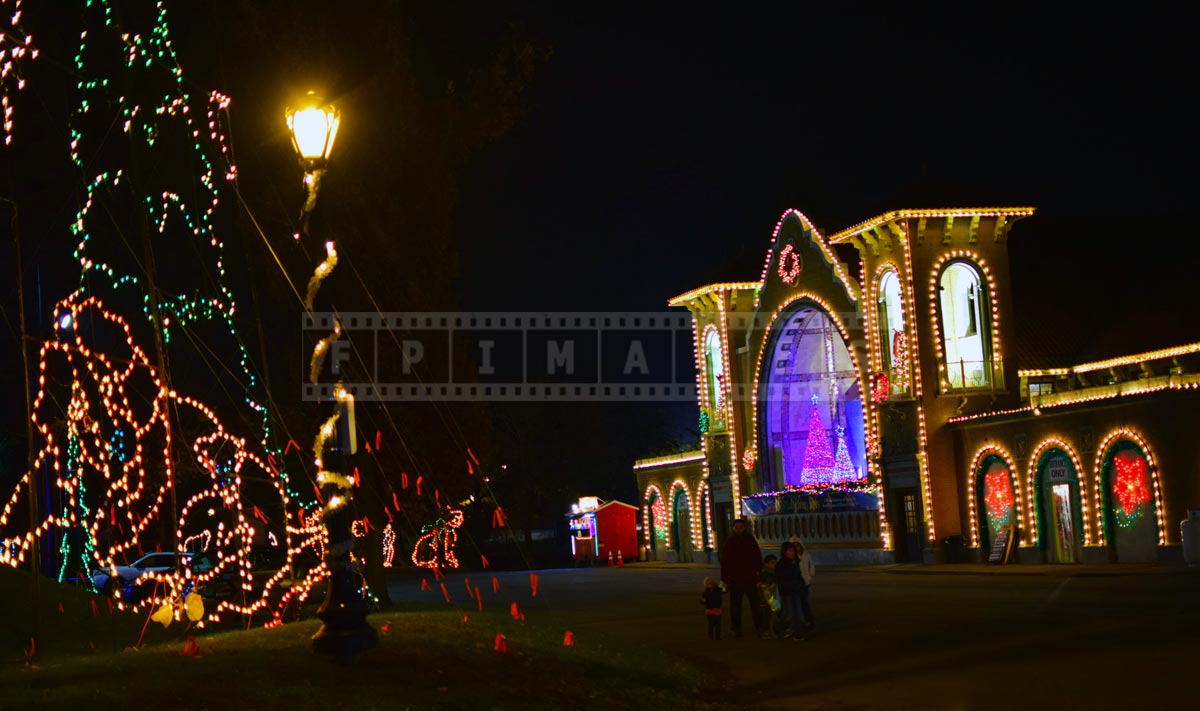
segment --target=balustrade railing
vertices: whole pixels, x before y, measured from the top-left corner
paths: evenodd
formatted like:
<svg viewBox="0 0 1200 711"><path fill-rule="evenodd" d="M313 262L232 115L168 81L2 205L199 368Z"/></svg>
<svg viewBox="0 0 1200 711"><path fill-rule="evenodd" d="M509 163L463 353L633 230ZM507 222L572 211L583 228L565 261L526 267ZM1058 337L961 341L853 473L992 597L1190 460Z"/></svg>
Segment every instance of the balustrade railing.
<svg viewBox="0 0 1200 711"><path fill-rule="evenodd" d="M881 539L879 512L871 510L854 511L769 514L749 517L750 528L761 545L778 545L794 536L806 543L879 543Z"/></svg>

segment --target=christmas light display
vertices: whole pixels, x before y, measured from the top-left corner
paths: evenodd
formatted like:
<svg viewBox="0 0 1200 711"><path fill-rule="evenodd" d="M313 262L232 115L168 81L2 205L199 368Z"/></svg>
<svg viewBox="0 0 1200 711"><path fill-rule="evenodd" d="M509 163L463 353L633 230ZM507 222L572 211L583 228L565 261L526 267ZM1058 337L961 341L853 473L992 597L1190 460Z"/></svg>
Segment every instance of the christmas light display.
<svg viewBox="0 0 1200 711"><path fill-rule="evenodd" d="M383 567L389 568L393 566L393 561L395 550L394 546L396 538L396 534L392 527L391 522L384 527L382 535L382 542L384 558Z"/></svg>
<svg viewBox="0 0 1200 711"><path fill-rule="evenodd" d="M803 464L801 474L801 484L811 484L830 483L834 482L833 471L833 455L830 450L828 435L821 419L818 407L818 397L814 394L811 399L811 408Z"/></svg>
<svg viewBox="0 0 1200 711"><path fill-rule="evenodd" d="M894 375L893 382L900 391L907 392L909 386L908 340L905 331L896 331L893 336L892 353L892 371Z"/></svg>
<svg viewBox="0 0 1200 711"><path fill-rule="evenodd" d="M1122 450L1113 455L1112 464L1114 471L1112 475L1111 492L1114 503L1112 508L1116 522L1121 528L1130 528L1140 520L1151 498L1145 459L1132 450Z"/></svg>
<svg viewBox="0 0 1200 711"><path fill-rule="evenodd" d="M416 566L438 570L442 567L456 568L460 565L455 552L458 534L457 530L464 522L463 510L449 509L433 523L422 528L422 534L414 546L411 559Z"/></svg>
<svg viewBox="0 0 1200 711"><path fill-rule="evenodd" d="M1020 545L1026 545L1028 533L1026 529L1023 514L1022 492L1019 486L1013 486L1008 472L1017 471L1011 457L1006 450L996 444L987 444L976 451L972 459L967 479L968 487L968 501L972 547L980 547L980 522L977 497L983 499L982 504L987 510L982 513L989 517L993 514L986 497L989 493L987 475L1002 471L1007 481L1007 493L996 493L995 499L999 514L1007 499L1012 501L1009 505L1010 515L1003 519L1003 523L1013 523L1011 513L1015 513ZM993 478L998 492L1002 486L998 479Z"/></svg>
<svg viewBox="0 0 1200 711"><path fill-rule="evenodd" d="M1072 465L1077 476L1083 469L1075 450L1063 439L1052 436L1040 443L1034 450L1030 458L1030 465L1027 482L1027 491L1035 492L1036 475L1044 460L1052 456L1058 456L1068 459ZM1092 545L1091 520L1086 489L1080 481L1081 488L1079 498L1083 520L1083 545L1088 546ZM1036 516L1031 516L1032 540L1035 545L1039 542L1040 536L1038 528L1040 524Z"/></svg>
<svg viewBox="0 0 1200 711"><path fill-rule="evenodd" d="M942 255L931 270L928 285L928 296L930 300L930 317L933 328L936 355L938 362L941 391L947 392L968 387L965 381L957 388L950 383L944 342L946 337L939 319L941 285L939 283L944 270L958 263L964 263L981 276L981 283L986 283L985 290L991 308L990 319L985 326L990 329L990 337L985 334L984 339L990 341L992 363L984 364L989 367L1002 361L1000 343L1000 314L994 278L985 260L977 253L967 250L952 250ZM990 372L986 375L989 381L995 377L995 372Z"/></svg>
<svg viewBox="0 0 1200 711"><path fill-rule="evenodd" d="M753 448L748 448L743 453L742 460L742 464L745 470L749 471L754 468L757 458L757 450Z"/></svg>
<svg viewBox="0 0 1200 711"><path fill-rule="evenodd" d="M698 422L699 433L704 434L710 431L711 421L707 410L701 409Z"/></svg>
<svg viewBox="0 0 1200 711"><path fill-rule="evenodd" d="M802 266L800 256L795 250L795 245L788 243L781 251L779 255L777 271L780 278L788 285L794 285L800 273Z"/></svg>
<svg viewBox="0 0 1200 711"><path fill-rule="evenodd" d="M992 466L984 476L984 499L989 520L993 530L997 530L1002 526L1011 523L1014 504L1014 499L1010 473L1000 462Z"/></svg>
<svg viewBox="0 0 1200 711"><path fill-rule="evenodd" d="M845 427L838 425L835 429L837 444L837 449L835 453L832 474L833 483L852 480L860 478L858 470L854 466L850 458L845 436Z"/></svg>
<svg viewBox="0 0 1200 711"><path fill-rule="evenodd" d="M20 0L14 0L9 8L3 8L9 3L0 3L0 16L9 15L7 28L0 28L0 108L3 114L0 130L5 145L11 145L14 119L14 108L9 97L24 89L26 82L21 71L23 63L38 59L39 52L33 45L33 37L24 33L21 24L22 13Z"/></svg>
<svg viewBox="0 0 1200 711"><path fill-rule="evenodd" d="M1112 461L1120 451L1134 451L1145 459L1146 466L1151 484L1145 489L1153 499L1159 546L1168 543L1164 519L1162 491L1154 458L1146 442L1139 434L1128 428L1118 428L1106 436L1099 446L1093 478L1095 489L1095 500L1099 511L1105 499L1101 484L1106 478L1115 485L1116 477ZM1105 546L1107 539L1105 528L1102 524L1098 529L1098 543ZM1109 504L1114 509L1120 506L1120 500L1114 490ZM1137 499L1137 495L1125 494L1131 501ZM1099 515L1096 517L1103 520L1104 516ZM1117 518L1115 509L1113 518ZM1134 494L1139 494L1135 488Z"/></svg>
<svg viewBox="0 0 1200 711"><path fill-rule="evenodd" d="M874 402L879 403L888 401L890 398L890 380L887 373L883 371L878 371L873 374L871 386L871 397Z"/></svg>
<svg viewBox="0 0 1200 711"><path fill-rule="evenodd" d="M41 346L34 423L38 439L33 472L26 472L0 515L0 564L22 564L35 539L59 535L62 568L114 569L148 547L173 547L182 554L199 542L215 555L215 565L199 573L186 566L165 573L149 572L137 578L137 603L118 597L120 609L178 607L189 590L229 576L244 595L209 606L197 624L219 620L223 613L250 615L266 611L275 625L291 600L303 599L326 572L323 563L302 575L280 595L285 578L295 578L294 554L321 544L324 532L308 523L272 452L259 453L270 439L269 414L259 400L259 383L234 323L237 304L225 280L224 241L218 236L222 185L237 178L224 130L228 97L216 92L196 98L190 92L171 41L165 3L156 3L149 19L120 13L106 0L87 2L75 63L78 101L69 126L70 157L85 180L82 204L70 226L81 271L79 288L55 308L56 338ZM227 431L209 406L176 390L166 369L172 343L185 336L211 353L216 343L210 328L202 336L188 330L205 323L224 327L240 368L238 392L262 425L255 446ZM131 274L123 271L131 247L120 230L122 196L130 192L148 227L145 248L150 255L157 240L200 256L188 265L198 283L154 282L147 262L135 254ZM39 512L24 531L7 529L33 473L45 471L62 504L59 512ZM123 168L112 161L137 152L158 151L159 164L170 165L174 146L185 149L176 165L198 167L198 174L179 179L166 170L140 175L135 160ZM285 563L266 580L253 580L251 546L262 540L274 541L286 550ZM138 307L155 340L156 364L138 344L145 332L104 302ZM135 150L114 152L105 146L113 126ZM190 467L176 464L178 443L191 444ZM19 36L6 30L0 47L17 57L8 44ZM91 77L91 66L113 68L112 76Z"/></svg>

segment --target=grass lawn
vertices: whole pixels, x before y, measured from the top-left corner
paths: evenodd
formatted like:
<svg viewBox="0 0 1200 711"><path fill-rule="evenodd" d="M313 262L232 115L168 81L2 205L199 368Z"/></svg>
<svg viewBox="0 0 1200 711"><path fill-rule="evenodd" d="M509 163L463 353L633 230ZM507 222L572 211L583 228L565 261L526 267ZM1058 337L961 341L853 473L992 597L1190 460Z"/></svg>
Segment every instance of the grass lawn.
<svg viewBox="0 0 1200 711"><path fill-rule="evenodd" d="M711 696L699 669L660 651L587 635L576 635L576 647L564 647L561 623L513 620L506 609L464 611L454 606L411 603L370 615L370 623L381 632L379 646L347 666L312 654L310 639L320 625L306 609L304 620L272 629L255 628L248 631L196 631L199 656L180 656L184 644L178 623L165 630L152 622L146 648L123 651L136 641L144 619L119 614L109 617L103 597L99 615L92 615L89 595L48 584L50 595L69 598L60 614L55 600L46 600L45 653L34 667L22 662L20 636L10 625L20 626L20 585L11 570L0 576L4 605L4 666L0 668L0 709L141 707L183 709L297 709L328 705L350 709L458 708L469 709L644 708L665 709L702 707L701 697ZM506 636L507 654L493 651L497 632Z"/></svg>

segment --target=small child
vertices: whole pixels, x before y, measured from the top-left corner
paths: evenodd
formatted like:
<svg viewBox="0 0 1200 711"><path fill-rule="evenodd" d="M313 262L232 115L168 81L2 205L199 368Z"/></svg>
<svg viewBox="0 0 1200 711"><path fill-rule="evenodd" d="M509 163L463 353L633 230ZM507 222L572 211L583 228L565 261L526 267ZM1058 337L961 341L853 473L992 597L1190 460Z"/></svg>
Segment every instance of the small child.
<svg viewBox="0 0 1200 711"><path fill-rule="evenodd" d="M704 581L704 589L700 602L705 607L708 624L708 637L712 640L721 640L721 620L723 591L719 584L710 577L706 577Z"/></svg>
<svg viewBox="0 0 1200 711"><path fill-rule="evenodd" d="M763 567L759 574L757 583L761 602L763 619L765 626L764 638L773 638L780 632L779 615L781 608L776 577L777 556L768 554L763 560Z"/></svg>

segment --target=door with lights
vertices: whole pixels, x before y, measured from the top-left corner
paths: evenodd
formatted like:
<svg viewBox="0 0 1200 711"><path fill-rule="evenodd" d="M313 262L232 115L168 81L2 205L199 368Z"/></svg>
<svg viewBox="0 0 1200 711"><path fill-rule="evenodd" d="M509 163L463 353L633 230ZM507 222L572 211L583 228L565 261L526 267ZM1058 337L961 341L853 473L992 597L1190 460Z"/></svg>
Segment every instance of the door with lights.
<svg viewBox="0 0 1200 711"><path fill-rule="evenodd" d="M1081 559L1082 533L1082 517L1078 473L1069 455L1061 450L1053 449L1043 454L1038 463L1036 480L1039 545L1043 550L1046 563L1078 563Z"/></svg>
<svg viewBox="0 0 1200 711"><path fill-rule="evenodd" d="M1148 456L1138 444L1130 441L1119 441L1107 449L1102 459L1101 480L1105 530L1108 544L1119 562L1153 562L1157 559L1158 527L1158 513L1156 507L1152 465Z"/></svg>

